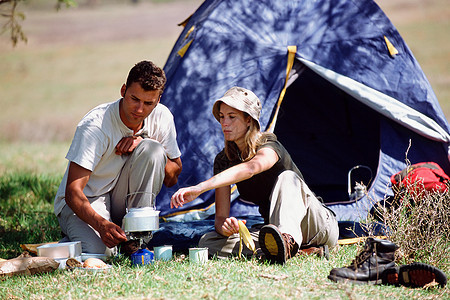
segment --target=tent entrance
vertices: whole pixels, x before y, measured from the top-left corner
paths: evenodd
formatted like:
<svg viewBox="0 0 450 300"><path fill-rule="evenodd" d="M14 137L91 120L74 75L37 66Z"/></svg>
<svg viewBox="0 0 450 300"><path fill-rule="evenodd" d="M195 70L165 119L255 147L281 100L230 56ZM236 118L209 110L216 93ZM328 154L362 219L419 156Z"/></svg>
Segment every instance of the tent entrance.
<svg viewBox="0 0 450 300"><path fill-rule="evenodd" d="M380 144L380 121L381 115L365 105L324 79L308 68L303 67L296 78L287 89L277 117L274 133L289 152L302 173L311 189L327 203L349 201L348 186L348 173L354 166L361 165L369 167L374 176L377 172ZM362 181L369 187L370 183L366 173L362 173L360 179L356 173L353 180L358 182ZM301 63L296 60L296 66Z"/></svg>

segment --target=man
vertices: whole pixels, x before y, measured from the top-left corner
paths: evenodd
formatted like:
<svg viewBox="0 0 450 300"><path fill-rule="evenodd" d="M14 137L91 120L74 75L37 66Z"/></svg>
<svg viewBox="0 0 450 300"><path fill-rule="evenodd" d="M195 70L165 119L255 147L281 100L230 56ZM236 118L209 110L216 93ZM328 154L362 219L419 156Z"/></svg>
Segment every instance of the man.
<svg viewBox="0 0 450 300"><path fill-rule="evenodd" d="M118 244L127 241L125 233L121 228L122 219L126 212L125 208L151 206L163 183L169 187L175 184L182 169L181 154L176 141L176 132L172 114L165 106L159 103L166 81L164 71L151 62L143 61L135 65L130 71L126 82L121 89L122 98L114 102L99 105L88 113L78 125L66 158L70 161L55 198L54 208L63 233L67 236L61 241L81 241L83 252L113 254Z"/></svg>

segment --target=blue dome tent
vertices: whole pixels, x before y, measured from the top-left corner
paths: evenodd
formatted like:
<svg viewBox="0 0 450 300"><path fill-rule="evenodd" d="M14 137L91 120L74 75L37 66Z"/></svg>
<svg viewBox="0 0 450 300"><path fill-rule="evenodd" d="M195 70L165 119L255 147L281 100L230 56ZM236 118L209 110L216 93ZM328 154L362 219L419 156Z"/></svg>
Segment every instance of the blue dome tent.
<svg viewBox="0 0 450 300"><path fill-rule="evenodd" d="M280 0L206 0L184 24L184 29L174 46L164 67L168 79L166 88L161 101L174 113L183 163L183 170L177 185L171 189L163 188L157 199L157 208L163 216L183 220L205 218L214 212L214 191L209 192L180 209L169 209L170 197L178 188L195 184L212 176L214 156L223 148L223 137L219 125L211 113L212 104L232 86L241 86L252 90L262 101L261 125L263 130L273 131L288 150L313 191L322 198L337 215L338 221L357 221L365 218L374 201L378 201L391 194L389 177L406 166L406 158L411 162L434 161L450 174L449 148L450 142L450 126L427 79L405 42L381 9L371 0L358 1L350 0ZM243 201L235 191L232 206L232 214L236 216L257 215L257 208ZM369 192L361 197L352 197L354 181L348 179L359 172Z"/></svg>

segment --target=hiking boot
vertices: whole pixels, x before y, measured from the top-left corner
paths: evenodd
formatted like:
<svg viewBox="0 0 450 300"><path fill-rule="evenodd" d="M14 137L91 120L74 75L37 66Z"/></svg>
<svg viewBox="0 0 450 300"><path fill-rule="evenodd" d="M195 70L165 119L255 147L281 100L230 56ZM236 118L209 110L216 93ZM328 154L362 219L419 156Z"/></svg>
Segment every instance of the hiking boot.
<svg viewBox="0 0 450 300"><path fill-rule="evenodd" d="M275 226L270 224L262 227L259 233L259 243L262 250L267 260L271 263L275 263L284 264L286 260L296 255L299 249L298 245L292 237L291 235L285 233L281 233L279 229Z"/></svg>
<svg viewBox="0 0 450 300"><path fill-rule="evenodd" d="M421 287L431 284L439 285L440 287L444 287L447 282L447 278L445 274L439 269L433 266L423 263L415 262L408 265L403 265L399 267L393 267L385 270L382 275L382 283L389 285L402 285L406 287L410 287L414 288Z"/></svg>
<svg viewBox="0 0 450 300"><path fill-rule="evenodd" d="M329 249L328 245L322 245L316 247L314 246L310 247L302 248L301 247L297 254L298 255L316 255L321 258L323 257L329 260Z"/></svg>
<svg viewBox="0 0 450 300"><path fill-rule="evenodd" d="M395 266L394 259L394 252L398 249L397 245L387 240L371 238L367 238L364 249L356 257L349 266L341 268L336 268L332 269L328 278L331 280L338 282L346 282L368 284L378 284L382 282L381 278L384 271Z"/></svg>

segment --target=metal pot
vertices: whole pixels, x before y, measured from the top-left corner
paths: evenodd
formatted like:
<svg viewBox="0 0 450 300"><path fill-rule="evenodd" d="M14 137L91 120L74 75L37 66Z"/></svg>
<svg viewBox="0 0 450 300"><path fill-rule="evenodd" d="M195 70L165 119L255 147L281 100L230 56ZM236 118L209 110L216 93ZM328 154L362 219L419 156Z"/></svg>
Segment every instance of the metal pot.
<svg viewBox="0 0 450 300"><path fill-rule="evenodd" d="M144 232L153 231L159 229L159 215L160 211L158 211L151 207L142 207L138 208L130 208L128 212L124 217L122 223L123 230L126 232Z"/></svg>

